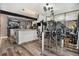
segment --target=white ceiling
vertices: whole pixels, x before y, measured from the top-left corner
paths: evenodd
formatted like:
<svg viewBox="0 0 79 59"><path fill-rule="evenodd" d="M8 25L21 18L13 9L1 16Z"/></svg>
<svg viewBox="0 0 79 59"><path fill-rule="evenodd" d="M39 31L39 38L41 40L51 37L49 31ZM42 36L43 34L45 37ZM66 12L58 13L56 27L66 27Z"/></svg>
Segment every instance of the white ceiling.
<svg viewBox="0 0 79 59"><path fill-rule="evenodd" d="M46 5L43 3L44 4L40 3L2 3L1 5L0 3L1 7L2 10L7 10L8 11L17 13L29 16L33 17L37 17L37 15L43 13L43 8L42 10L43 5ZM79 3L52 3L49 5L53 6L54 10L54 13L57 14L66 12L74 10L79 10ZM23 8L24 10L25 11L22 10Z"/></svg>
<svg viewBox="0 0 79 59"><path fill-rule="evenodd" d="M0 5L0 10L1 8L1 3Z"/></svg>

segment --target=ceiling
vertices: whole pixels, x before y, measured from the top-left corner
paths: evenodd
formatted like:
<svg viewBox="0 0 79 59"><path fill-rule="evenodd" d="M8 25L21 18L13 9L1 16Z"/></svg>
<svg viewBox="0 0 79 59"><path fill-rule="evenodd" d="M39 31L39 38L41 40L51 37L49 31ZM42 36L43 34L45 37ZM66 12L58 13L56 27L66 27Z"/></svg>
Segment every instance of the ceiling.
<svg viewBox="0 0 79 59"><path fill-rule="evenodd" d="M46 3L41 4L43 3L4 3L0 4L2 10L4 10L16 13L24 15L33 17L37 17L38 14L42 14L43 12L43 7L45 4ZM52 5L54 9L54 13L57 14L66 12L74 10L79 10L79 3L50 3L51 7Z"/></svg>
<svg viewBox="0 0 79 59"><path fill-rule="evenodd" d="M0 10L1 8L1 3L0 5Z"/></svg>

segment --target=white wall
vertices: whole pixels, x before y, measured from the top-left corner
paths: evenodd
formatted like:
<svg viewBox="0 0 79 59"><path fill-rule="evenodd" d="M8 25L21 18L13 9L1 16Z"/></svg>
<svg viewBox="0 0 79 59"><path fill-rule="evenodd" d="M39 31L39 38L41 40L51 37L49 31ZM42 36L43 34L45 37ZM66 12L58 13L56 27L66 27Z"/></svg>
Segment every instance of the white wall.
<svg viewBox="0 0 79 59"><path fill-rule="evenodd" d="M78 36L77 47L79 50L79 30L78 32Z"/></svg>
<svg viewBox="0 0 79 59"><path fill-rule="evenodd" d="M38 19L37 18L38 22L39 22L43 20L46 21L46 16L45 16L41 14L39 14Z"/></svg>
<svg viewBox="0 0 79 59"><path fill-rule="evenodd" d="M77 11L75 12L67 13L66 16L66 20L77 20L78 18L79 11Z"/></svg>
<svg viewBox="0 0 79 59"><path fill-rule="evenodd" d="M63 14L59 15L57 15L54 17L55 21L61 21L65 20L65 15Z"/></svg>
<svg viewBox="0 0 79 59"><path fill-rule="evenodd" d="M78 18L79 11L74 11L76 12L65 13L67 14L63 13L65 14L55 15L54 19L57 21L66 21L73 20L77 20Z"/></svg>
<svg viewBox="0 0 79 59"><path fill-rule="evenodd" d="M1 31L0 36L2 37L3 36L7 36L7 19L8 21L7 15L1 14L0 15L0 19L1 29L0 33Z"/></svg>
<svg viewBox="0 0 79 59"><path fill-rule="evenodd" d="M38 21L41 21L43 19L49 21L52 19L52 20L59 21L66 21L73 20L77 20L78 18L79 11L75 11L73 12L65 13L57 15L56 15L53 17L54 16L50 17L45 17L44 15L40 14L38 18Z"/></svg>

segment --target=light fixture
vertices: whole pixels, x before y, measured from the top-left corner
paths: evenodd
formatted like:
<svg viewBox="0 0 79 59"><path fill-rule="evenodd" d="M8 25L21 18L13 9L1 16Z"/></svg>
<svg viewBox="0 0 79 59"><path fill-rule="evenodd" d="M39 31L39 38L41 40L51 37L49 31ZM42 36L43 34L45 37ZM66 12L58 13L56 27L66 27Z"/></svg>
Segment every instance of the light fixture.
<svg viewBox="0 0 79 59"><path fill-rule="evenodd" d="M21 10L24 11L24 9Z"/></svg>
<svg viewBox="0 0 79 59"><path fill-rule="evenodd" d="M36 13L36 12L27 8L21 10L23 11L21 12L26 13L32 15L34 15L35 17Z"/></svg>
<svg viewBox="0 0 79 59"><path fill-rule="evenodd" d="M49 16L47 15L51 16L49 15L54 15L54 13L53 6L48 3L46 3L43 7L43 8L45 15Z"/></svg>

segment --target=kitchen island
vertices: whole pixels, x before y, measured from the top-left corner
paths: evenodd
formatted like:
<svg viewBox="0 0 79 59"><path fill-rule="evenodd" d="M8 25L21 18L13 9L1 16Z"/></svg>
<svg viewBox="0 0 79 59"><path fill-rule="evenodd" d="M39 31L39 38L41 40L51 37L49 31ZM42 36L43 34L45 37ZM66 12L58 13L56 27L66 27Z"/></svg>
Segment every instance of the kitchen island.
<svg viewBox="0 0 79 59"><path fill-rule="evenodd" d="M20 30L16 30L16 42L19 44L25 43L31 41L38 39L37 38L37 31L34 29L25 29L27 30L23 29L18 29Z"/></svg>

